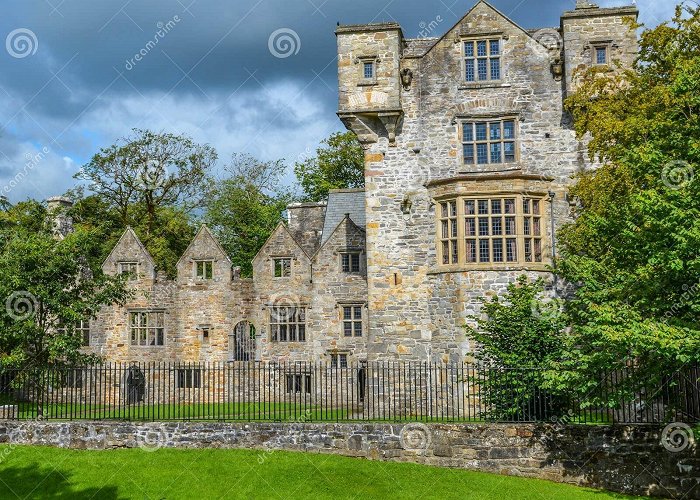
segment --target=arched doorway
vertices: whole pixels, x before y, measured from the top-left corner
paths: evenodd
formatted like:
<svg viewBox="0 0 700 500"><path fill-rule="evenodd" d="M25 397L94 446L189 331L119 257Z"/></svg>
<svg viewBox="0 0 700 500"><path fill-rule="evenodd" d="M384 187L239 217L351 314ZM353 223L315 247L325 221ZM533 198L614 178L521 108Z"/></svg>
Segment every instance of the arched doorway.
<svg viewBox="0 0 700 500"><path fill-rule="evenodd" d="M125 381L126 389L126 401L128 405L135 404L143 401L145 393L145 378L142 371L137 366L133 365L128 368Z"/></svg>
<svg viewBox="0 0 700 500"><path fill-rule="evenodd" d="M256 332L254 326L245 320L240 322L235 326L233 334L230 338L229 353L230 359L234 361L251 361L255 360L255 350L256 352L255 339Z"/></svg>

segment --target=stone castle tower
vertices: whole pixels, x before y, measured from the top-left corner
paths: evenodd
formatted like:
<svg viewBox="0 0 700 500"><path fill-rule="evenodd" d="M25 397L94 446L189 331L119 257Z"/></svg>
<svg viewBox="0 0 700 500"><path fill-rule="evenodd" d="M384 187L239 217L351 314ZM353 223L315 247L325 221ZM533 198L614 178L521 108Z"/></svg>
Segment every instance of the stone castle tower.
<svg viewBox="0 0 700 500"><path fill-rule="evenodd" d="M454 26L439 38L406 39L398 23L338 26L339 119L360 139L365 151L369 358L459 361L471 348L462 328L470 315L478 312L481 299L500 292L520 275L545 276L556 249L553 230L567 221L570 211L566 190L576 172L590 167L585 143L577 140L564 106L564 98L576 88L577 75L594 64L611 70L632 65L637 53L636 32L627 22L637 20L636 7L604 8L579 0L575 10L563 13L559 28L524 30L486 2L480 1Z"/></svg>

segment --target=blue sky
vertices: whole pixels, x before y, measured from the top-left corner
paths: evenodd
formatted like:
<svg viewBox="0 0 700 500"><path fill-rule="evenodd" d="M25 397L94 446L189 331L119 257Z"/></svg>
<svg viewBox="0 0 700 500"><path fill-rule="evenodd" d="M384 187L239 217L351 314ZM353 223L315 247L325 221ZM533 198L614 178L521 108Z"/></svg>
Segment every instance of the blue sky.
<svg viewBox="0 0 700 500"><path fill-rule="evenodd" d="M5 45L0 52L0 192L14 202L29 197L41 199L61 193L75 184L72 175L101 147L108 146L134 128L147 128L191 135L195 140L215 146L224 165L234 152L247 152L265 160L283 158L291 165L299 158L312 154L321 139L343 127L335 115L337 99L335 25L393 20L401 24L406 37L418 37L427 26L436 26L432 35L441 35L474 5L475 0L292 0L148 0L5 0L0 30ZM575 0L491 0L493 5L525 28L558 26L561 12L575 8ZM638 0L642 23L652 26L673 16L674 1ZM626 5L629 0L601 0L601 6Z"/></svg>

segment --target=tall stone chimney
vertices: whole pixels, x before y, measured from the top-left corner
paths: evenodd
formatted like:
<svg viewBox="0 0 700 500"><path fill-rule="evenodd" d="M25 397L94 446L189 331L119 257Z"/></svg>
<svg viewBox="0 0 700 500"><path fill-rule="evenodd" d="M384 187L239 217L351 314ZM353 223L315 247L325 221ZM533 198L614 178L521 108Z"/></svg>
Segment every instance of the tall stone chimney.
<svg viewBox="0 0 700 500"><path fill-rule="evenodd" d="M73 202L68 198L60 196L57 196L46 199L47 210L51 219L52 227L54 235L57 239L62 239L64 238L73 231L73 220L68 214L69 209L73 207Z"/></svg>

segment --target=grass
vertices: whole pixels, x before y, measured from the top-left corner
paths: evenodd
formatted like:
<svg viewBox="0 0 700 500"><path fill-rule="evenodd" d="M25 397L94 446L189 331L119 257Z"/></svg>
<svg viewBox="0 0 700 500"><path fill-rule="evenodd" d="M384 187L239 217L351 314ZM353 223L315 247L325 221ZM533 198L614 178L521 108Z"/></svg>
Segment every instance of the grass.
<svg viewBox="0 0 700 500"><path fill-rule="evenodd" d="M404 463L381 462L328 455L269 451L208 449L196 450L161 449L151 452L139 449L96 451L81 451L42 447L0 446L0 498L88 498L111 499L131 498L158 499L227 498L274 498L295 499L300 498L425 499L552 499L556 498L579 499L632 498L607 492L536 480Z"/></svg>

